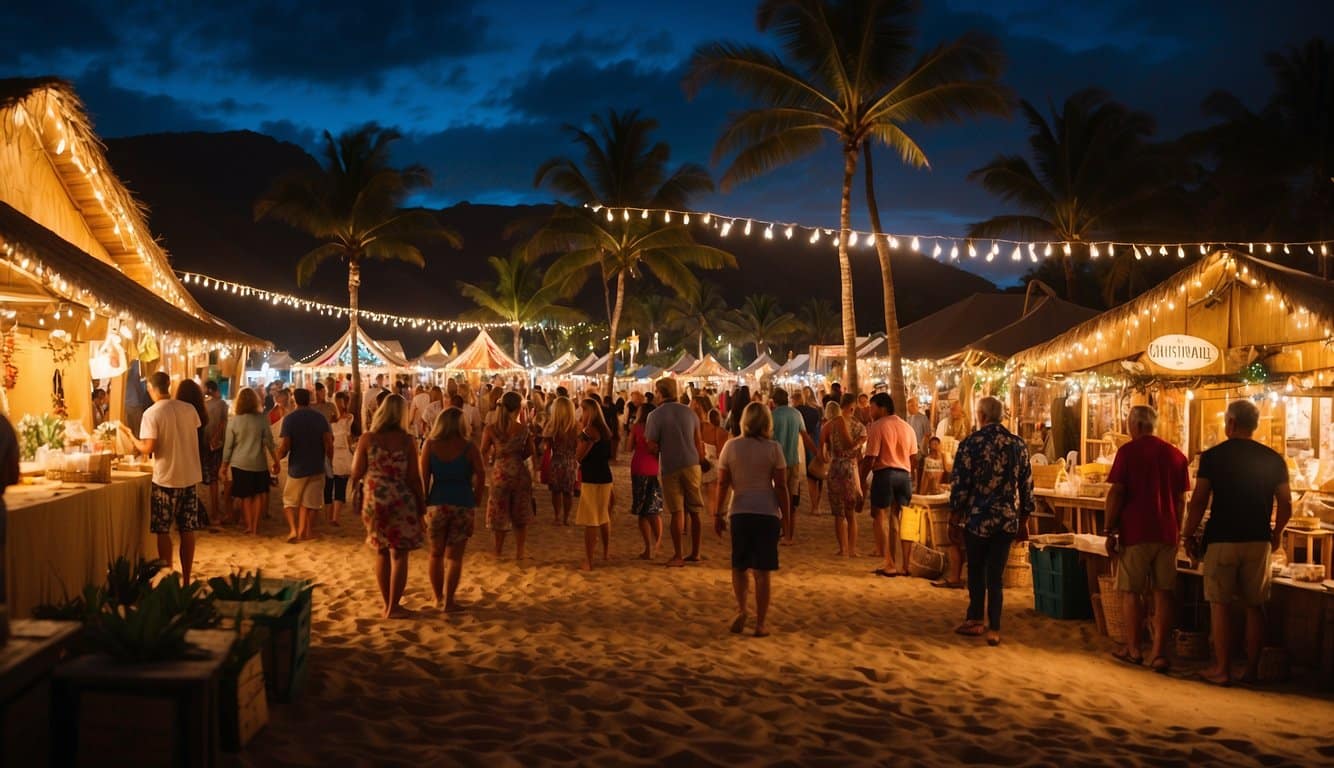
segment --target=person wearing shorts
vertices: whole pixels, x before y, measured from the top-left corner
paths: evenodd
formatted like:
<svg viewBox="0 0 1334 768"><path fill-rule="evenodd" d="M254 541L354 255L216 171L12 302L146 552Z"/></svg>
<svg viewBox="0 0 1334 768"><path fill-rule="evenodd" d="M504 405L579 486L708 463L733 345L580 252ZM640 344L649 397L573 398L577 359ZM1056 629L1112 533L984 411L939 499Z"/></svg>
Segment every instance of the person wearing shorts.
<svg viewBox="0 0 1334 768"><path fill-rule="evenodd" d="M700 517L704 505L701 493L702 471L701 462L705 455L700 421L690 407L679 402L677 380L665 376L656 382L657 406L644 423L648 450L658 455L663 505L671 516L671 532L674 550L673 556L666 564L670 567L682 567L688 562L699 562L702 531ZM691 553L683 558L683 540L686 520L690 521Z"/></svg>
<svg viewBox="0 0 1334 768"><path fill-rule="evenodd" d="M1109 556L1119 559L1116 588L1121 593L1125 646L1112 654L1114 659L1134 665L1143 663L1140 645L1144 612L1140 597L1152 591L1154 603L1154 635L1148 663L1155 672L1165 673L1171 669L1165 645L1172 626L1179 524L1189 486L1188 460L1180 450L1154 435L1157 413L1148 405L1136 405L1128 413L1128 427L1132 440L1117 451L1108 479L1111 485L1106 500L1106 532Z"/></svg>
<svg viewBox="0 0 1334 768"><path fill-rule="evenodd" d="M150 532L156 536L159 558L172 567L173 558L171 528L175 524L180 537L181 572L184 583L189 584L198 530L208 527L208 517L196 493L196 487L203 479L198 433L201 423L197 410L191 404L170 398L171 381L167 374L159 371L148 377L148 391L153 403L142 415L139 437L133 441L137 452L154 456L151 494Z"/></svg>
<svg viewBox="0 0 1334 768"><path fill-rule="evenodd" d="M283 508L289 527L288 544L312 538L311 522L316 510L322 510L324 503L325 465L333 459L333 435L329 421L322 413L311 407L311 391L300 387L292 393L297 408L283 418L277 455L279 459L288 458L287 478L283 491Z"/></svg>
<svg viewBox="0 0 1334 768"><path fill-rule="evenodd" d="M790 497L790 508L793 512L783 518L783 545L795 544L795 521L806 474L805 469L807 452L814 452L815 446L812 437L806 430L805 421L800 411L789 404L789 396L786 390L777 387L770 392L774 405L772 412L773 428L773 438L783 450L787 468L787 491Z"/></svg>
<svg viewBox="0 0 1334 768"><path fill-rule="evenodd" d="M738 610L730 627L733 634L744 631L748 616L748 591L751 574L755 584L756 612L755 637L768 636L766 621L771 595L771 573L779 568L779 542L782 532L782 516L790 513L791 496L787 491L787 466L783 448L772 439L773 421L769 409L760 403L750 403L745 407L740 422L741 436L725 444L719 457L718 508L714 518L715 531L720 537L730 522L731 528L732 587ZM730 491L732 501L725 521L721 511Z"/></svg>
<svg viewBox="0 0 1334 768"><path fill-rule="evenodd" d="M863 472L869 469L872 475L869 496L875 531L884 560L881 567L872 572L876 575L890 577L906 575L913 542L901 541L902 569L896 566L893 554L892 537L897 528L901 508L911 503L912 489L911 471L918 449L915 433L910 425L895 415L895 406L889 394L880 392L870 399L870 408L874 419L868 426Z"/></svg>
<svg viewBox="0 0 1334 768"><path fill-rule="evenodd" d="M1231 604L1239 599L1246 608L1246 667L1241 681L1250 683L1258 679L1258 664L1264 641L1264 606L1269 597L1270 553L1278 544L1292 513L1290 486L1286 462L1280 454L1253 439L1259 420L1259 409L1249 399L1230 402L1225 413L1225 433L1228 439L1200 455L1195 488L1188 506L1188 515L1182 534L1193 559L1199 559L1202 546L1204 596L1211 606L1211 632L1216 666L1200 674L1201 680L1225 686L1232 681L1231 652L1236 639L1230 617ZM1194 536L1208 508L1209 520L1200 543ZM1270 526L1271 510L1275 509L1274 526Z"/></svg>
<svg viewBox="0 0 1334 768"><path fill-rule="evenodd" d="M430 426L419 458L421 475L426 487L426 523L431 545L431 553L428 571L437 606L449 614L462 610L455 600L455 594L460 580L465 547L474 532L476 508L485 487L486 471L479 448L468 439L465 414L460 408L450 407L440 412Z"/></svg>

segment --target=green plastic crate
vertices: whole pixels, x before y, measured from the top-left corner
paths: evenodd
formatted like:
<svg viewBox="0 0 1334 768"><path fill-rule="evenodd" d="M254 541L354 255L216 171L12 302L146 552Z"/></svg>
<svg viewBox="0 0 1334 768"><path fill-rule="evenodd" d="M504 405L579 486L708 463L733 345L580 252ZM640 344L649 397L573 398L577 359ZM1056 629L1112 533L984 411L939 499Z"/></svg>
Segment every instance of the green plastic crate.
<svg viewBox="0 0 1334 768"><path fill-rule="evenodd" d="M1034 606L1037 612L1056 619L1089 619L1093 617L1092 607L1084 567L1076 550L1052 547L1040 550L1030 545L1029 553L1033 576Z"/></svg>
<svg viewBox="0 0 1334 768"><path fill-rule="evenodd" d="M262 654L266 685L272 700L292 701L300 694L308 678L307 659L310 641L313 584L305 580L271 579L261 579L261 587L268 592L281 594L281 599L249 602L217 602L218 610L225 619L241 616L267 628L269 635Z"/></svg>

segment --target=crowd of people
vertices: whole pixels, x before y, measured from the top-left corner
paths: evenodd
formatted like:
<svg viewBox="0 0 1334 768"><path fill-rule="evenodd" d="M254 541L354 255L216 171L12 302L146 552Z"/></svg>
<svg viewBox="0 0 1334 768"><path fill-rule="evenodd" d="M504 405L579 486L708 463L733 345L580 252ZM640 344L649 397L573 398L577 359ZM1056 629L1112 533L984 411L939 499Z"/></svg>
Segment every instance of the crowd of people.
<svg viewBox="0 0 1334 768"><path fill-rule="evenodd" d="M797 540L797 507L806 492L815 511L827 499L839 557L859 557L859 515L869 506L878 577L906 576L913 543L892 547L901 514L915 492L949 492L948 571L933 586L968 589L967 609L956 633L1000 644L1004 568L1013 544L1027 539L1035 504L1028 446L1003 426L1003 404L991 396L977 400L971 421L957 400L934 427L913 398L903 419L889 394L777 389L752 393L745 385L726 392L682 391L672 377L613 401L594 391L573 395L564 387L518 391L496 383L475 392L464 382L392 392L380 376L363 395L363 410L333 378L306 388L241 389L230 414L215 382L180 381L173 390L167 374L155 373L146 382L153 405L144 412L135 448L154 457L151 528L163 560L172 563L171 527L179 530L181 571L189 579L197 533L215 520L257 534L270 494L279 484L289 543L313 539L315 518L336 527L348 502L365 527L386 618L402 617L410 551L429 546L428 576L438 607L454 613L466 546L480 511L499 559L512 532L516 560L528 558L526 529L538 516L534 482L549 488L553 523L584 528L581 568L589 571L610 558L614 465L625 444L631 481L628 505L642 535L644 561L658 558L665 527L672 548L664 564L676 568L699 562L706 518L719 538L729 530L736 614L730 629L740 634L751 622L749 590L754 583L754 635L766 636L772 572L778 569L780 548ZM1203 675L1210 683L1231 683L1229 604L1238 599L1248 608L1246 680L1255 678L1269 583L1269 555L1291 513L1286 465L1278 454L1252 439L1259 413L1253 403L1240 399L1227 408L1226 442L1202 453L1192 497L1185 455L1153 435L1157 415L1146 405L1129 410L1130 442L1118 451L1110 471L1106 521L1109 554L1119 561L1118 589L1123 590L1126 636L1117 660L1140 665L1144 594L1152 594L1156 627L1147 662L1156 672L1170 669L1167 648L1179 541L1203 563L1205 594L1213 609L1216 666ZM206 487L207 509L195 490Z"/></svg>

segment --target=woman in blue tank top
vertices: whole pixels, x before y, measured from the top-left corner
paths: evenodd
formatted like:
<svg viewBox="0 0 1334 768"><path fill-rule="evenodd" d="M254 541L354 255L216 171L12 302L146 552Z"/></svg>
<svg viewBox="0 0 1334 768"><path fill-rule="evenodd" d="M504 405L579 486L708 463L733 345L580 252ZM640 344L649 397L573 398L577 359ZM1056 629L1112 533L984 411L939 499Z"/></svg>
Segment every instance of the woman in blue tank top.
<svg viewBox="0 0 1334 768"><path fill-rule="evenodd" d="M451 407L441 412L436 419L420 456L420 473L425 486L427 508L426 519L431 541L431 552L428 572L437 607L442 607L447 614L463 610L454 600L460 577L466 544L474 529L474 512L485 489L485 469L478 447L465 436L464 416L461 409ZM444 565L446 560L449 564L447 580Z"/></svg>

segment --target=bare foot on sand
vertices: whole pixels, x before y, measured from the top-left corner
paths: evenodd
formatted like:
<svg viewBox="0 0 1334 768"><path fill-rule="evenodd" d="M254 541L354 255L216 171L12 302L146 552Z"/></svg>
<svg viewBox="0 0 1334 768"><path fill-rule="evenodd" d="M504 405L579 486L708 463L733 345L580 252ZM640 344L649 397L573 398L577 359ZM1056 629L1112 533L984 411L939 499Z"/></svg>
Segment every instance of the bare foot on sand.
<svg viewBox="0 0 1334 768"><path fill-rule="evenodd" d="M743 613L739 613L734 618L730 626L730 632L734 634L739 634L744 631L745 625L747 618L747 614Z"/></svg>
<svg viewBox="0 0 1334 768"><path fill-rule="evenodd" d="M685 562L680 556L676 556L666 562L665 565L668 567L684 567Z"/></svg>
<svg viewBox="0 0 1334 768"><path fill-rule="evenodd" d="M394 607L385 611L382 618L389 619L402 619L409 618L412 614L411 612L401 606L394 606Z"/></svg>

